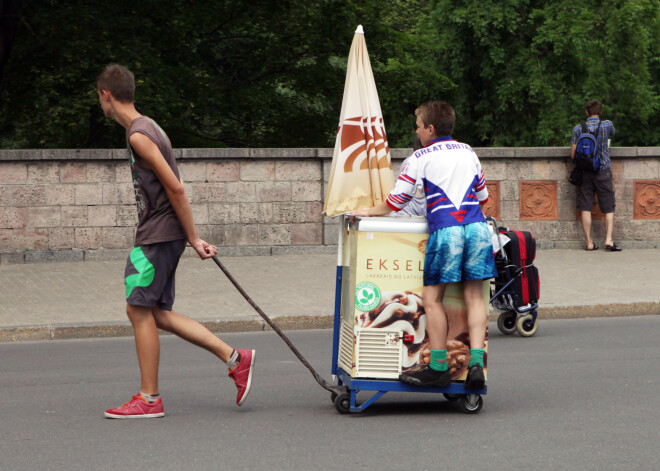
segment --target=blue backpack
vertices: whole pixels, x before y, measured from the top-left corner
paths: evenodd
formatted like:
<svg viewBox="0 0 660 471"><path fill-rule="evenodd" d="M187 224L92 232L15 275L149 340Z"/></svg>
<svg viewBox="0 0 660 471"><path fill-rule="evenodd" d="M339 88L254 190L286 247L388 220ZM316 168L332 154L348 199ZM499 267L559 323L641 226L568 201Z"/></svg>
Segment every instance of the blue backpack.
<svg viewBox="0 0 660 471"><path fill-rule="evenodd" d="M575 153L575 159L576 167L582 170L588 170L596 172L600 171L600 164L598 139L601 123L600 121L597 128L594 133L590 133L586 123L582 123L581 128L581 133L577 141Z"/></svg>

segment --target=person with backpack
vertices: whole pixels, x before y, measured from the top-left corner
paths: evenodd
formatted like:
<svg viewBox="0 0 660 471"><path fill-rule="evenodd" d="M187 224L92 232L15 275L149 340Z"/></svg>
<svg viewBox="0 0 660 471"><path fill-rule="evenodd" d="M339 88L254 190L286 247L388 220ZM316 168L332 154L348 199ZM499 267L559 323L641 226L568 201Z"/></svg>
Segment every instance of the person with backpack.
<svg viewBox="0 0 660 471"><path fill-rule="evenodd" d="M591 213L594 201L594 195L597 195L600 211L605 214L606 233L605 244L605 251L622 251L612 239L614 220L615 202L608 140L615 135L615 129L613 124L610 120L601 121L602 105L599 100L594 99L586 103L586 122L574 127L571 140L571 156L577 167L582 169L582 180L577 189L577 210L581 212L581 219L586 241L585 250L590 251L598 250L598 245L592 240L591 231L592 220Z"/></svg>

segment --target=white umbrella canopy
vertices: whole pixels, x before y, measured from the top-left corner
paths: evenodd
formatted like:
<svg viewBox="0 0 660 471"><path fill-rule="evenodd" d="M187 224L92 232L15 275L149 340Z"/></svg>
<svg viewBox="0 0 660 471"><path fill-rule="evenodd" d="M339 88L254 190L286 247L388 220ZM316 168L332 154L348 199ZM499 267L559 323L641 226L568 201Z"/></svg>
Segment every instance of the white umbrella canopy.
<svg viewBox="0 0 660 471"><path fill-rule="evenodd" d="M394 185L391 157L376 86L370 63L362 26L360 24L355 33L348 59L346 80L338 130L323 212L330 217L360 209L372 207L384 201Z"/></svg>

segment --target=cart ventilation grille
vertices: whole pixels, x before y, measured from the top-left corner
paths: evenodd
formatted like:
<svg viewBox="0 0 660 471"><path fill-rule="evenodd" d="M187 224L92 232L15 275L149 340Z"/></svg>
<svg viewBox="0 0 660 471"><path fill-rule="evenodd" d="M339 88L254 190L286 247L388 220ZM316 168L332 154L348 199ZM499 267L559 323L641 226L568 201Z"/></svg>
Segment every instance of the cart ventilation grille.
<svg viewBox="0 0 660 471"><path fill-rule="evenodd" d="M353 376L354 364L354 342L353 327L342 321L340 331L338 361L338 365L346 372Z"/></svg>
<svg viewBox="0 0 660 471"><path fill-rule="evenodd" d="M340 340L338 364L354 378L373 378L398 379L401 369L402 343L400 339L402 335L402 331L380 329L360 328L353 329L350 325L342 323L340 334Z"/></svg>

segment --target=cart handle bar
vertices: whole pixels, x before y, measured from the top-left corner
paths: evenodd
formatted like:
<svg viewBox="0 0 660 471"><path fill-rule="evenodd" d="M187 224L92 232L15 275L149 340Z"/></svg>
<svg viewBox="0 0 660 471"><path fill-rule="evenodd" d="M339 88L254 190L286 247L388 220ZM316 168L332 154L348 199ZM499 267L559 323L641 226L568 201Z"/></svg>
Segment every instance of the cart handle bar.
<svg viewBox="0 0 660 471"><path fill-rule="evenodd" d="M346 392L348 390L343 386L336 386L328 383L318 374L281 330L261 309L250 297L239 284L215 255L211 257L214 261L227 277L234 286L246 300L266 322L282 339L292 351L295 355L310 371L319 385L329 391L338 395Z"/></svg>

